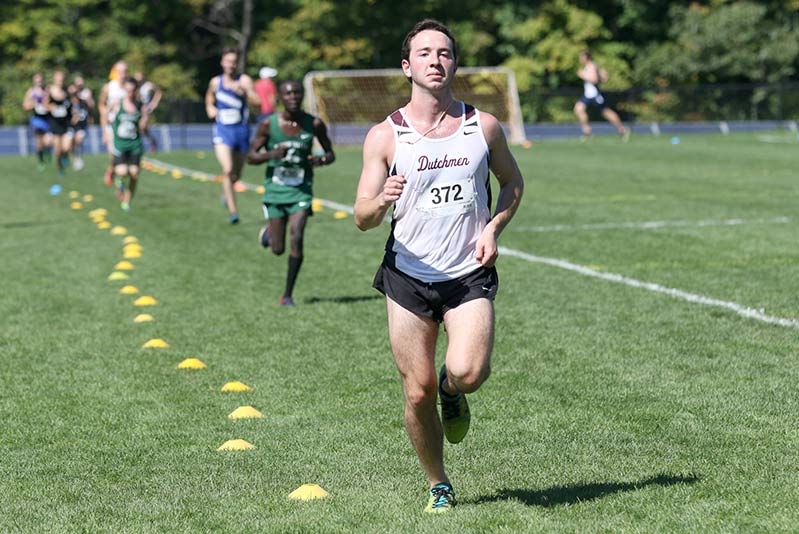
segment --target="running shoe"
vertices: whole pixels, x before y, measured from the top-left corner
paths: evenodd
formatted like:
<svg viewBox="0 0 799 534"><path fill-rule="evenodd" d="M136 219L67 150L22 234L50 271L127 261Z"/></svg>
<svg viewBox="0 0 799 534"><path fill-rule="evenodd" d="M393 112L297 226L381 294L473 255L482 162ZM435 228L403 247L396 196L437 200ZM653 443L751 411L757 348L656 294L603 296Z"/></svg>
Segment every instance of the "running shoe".
<svg viewBox="0 0 799 534"><path fill-rule="evenodd" d="M425 508L425 512L430 513L445 513L451 511L456 504L455 492L449 483L439 483L429 490L429 496L427 505Z"/></svg>
<svg viewBox="0 0 799 534"><path fill-rule="evenodd" d="M263 248L269 248L270 244L270 235L269 226L265 226L260 229L259 235L259 242Z"/></svg>
<svg viewBox="0 0 799 534"><path fill-rule="evenodd" d="M470 422L470 412L466 396L460 392L454 396L449 395L442 389L441 385L446 378L446 366L442 365L439 376L439 395L441 406L441 417L445 438L451 443L456 444L463 440L469 430Z"/></svg>
<svg viewBox="0 0 799 534"><path fill-rule="evenodd" d="M623 143L627 143L629 141L631 134L631 130L628 128L624 128L624 130L622 134L621 135L621 139Z"/></svg>
<svg viewBox="0 0 799 534"><path fill-rule="evenodd" d="M122 201L120 207L121 205L121 209L125 212L130 212L131 208L130 204L127 202Z"/></svg>
<svg viewBox="0 0 799 534"><path fill-rule="evenodd" d="M114 177L115 193L118 200L122 201L124 197L125 185L125 181L119 177Z"/></svg>
<svg viewBox="0 0 799 534"><path fill-rule="evenodd" d="M104 175L104 184L109 187L113 185L113 172L111 168L107 169Z"/></svg>
<svg viewBox="0 0 799 534"><path fill-rule="evenodd" d="M77 171L79 171L83 169L85 165L84 161L83 160L80 156L76 156L73 160L72 165L73 169Z"/></svg>
<svg viewBox="0 0 799 534"><path fill-rule="evenodd" d="M230 215L229 220L229 221L231 225L235 225L239 223L240 221L239 216L235 213L234 213Z"/></svg>
<svg viewBox="0 0 799 534"><path fill-rule="evenodd" d="M288 307L295 306L295 304L292 298L284 296L280 298L280 306Z"/></svg>

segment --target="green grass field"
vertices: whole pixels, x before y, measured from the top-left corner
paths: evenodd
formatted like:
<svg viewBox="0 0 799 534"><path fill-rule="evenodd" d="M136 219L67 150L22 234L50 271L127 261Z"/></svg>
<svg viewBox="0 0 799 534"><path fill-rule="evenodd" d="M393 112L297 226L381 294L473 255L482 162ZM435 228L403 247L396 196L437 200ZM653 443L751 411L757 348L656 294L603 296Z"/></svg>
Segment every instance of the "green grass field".
<svg viewBox="0 0 799 534"><path fill-rule="evenodd" d="M424 515L427 484L403 429L400 383L388 347L383 299L370 286L389 227L363 233L329 206L312 217L306 233L306 260L295 291L296 308L279 308L287 262L259 248L256 239L262 220L258 194L240 194L241 225L229 227L217 184L144 172L132 214L125 214L101 179L104 157L90 157L82 173L69 172L61 196L48 195L56 171L36 172L33 158L0 158L0 317L0 532L795 532L799 523L799 241L797 145L758 142L753 134L684 136L678 146L665 138L639 137L624 146L615 139L541 142L515 152L528 184L522 208L503 236L493 377L471 398L472 430L461 445L445 445L446 462L461 503L452 515ZM317 172L316 193L320 199L351 205L360 168L360 150L338 146L338 162ZM98 228L87 214L95 208L108 208L107 220L137 237L144 250L127 282L106 280L123 256L123 237ZM156 154L163 162L216 173L212 152ZM288 494L303 483L319 483L331 497L307 502L289 500ZM264 418L232 421L226 415L241 405L255 405ZM245 438L255 450L218 452L223 441ZM236 379L253 387L249 393L221 393L222 385ZM203 360L207 370L179 370L175 366L189 356ZM69 191L95 197L80 209L70 209ZM170 349L141 348L151 338L165 339ZM258 184L263 169L249 167L243 179ZM159 302L149 309L132 305L143 294ZM140 295L118 294L124 283L138 286ZM135 324L135 315L151 312L155 322Z"/></svg>

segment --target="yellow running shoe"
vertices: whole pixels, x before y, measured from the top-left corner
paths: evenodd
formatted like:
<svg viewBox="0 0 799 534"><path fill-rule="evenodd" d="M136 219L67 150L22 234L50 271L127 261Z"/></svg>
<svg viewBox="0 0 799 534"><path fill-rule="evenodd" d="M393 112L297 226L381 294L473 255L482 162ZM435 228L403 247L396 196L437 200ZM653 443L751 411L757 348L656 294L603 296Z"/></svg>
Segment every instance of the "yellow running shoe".
<svg viewBox="0 0 799 534"><path fill-rule="evenodd" d="M439 395L441 406L441 417L445 438L451 443L456 444L463 440L469 430L470 422L470 412L466 396L460 392L454 396L449 395L442 389L441 385L447 376L445 365L441 367L439 378Z"/></svg>
<svg viewBox="0 0 799 534"><path fill-rule="evenodd" d="M451 511L456 504L455 494L452 486L448 483L439 483L429 490L429 497L425 512L430 513L445 513Z"/></svg>

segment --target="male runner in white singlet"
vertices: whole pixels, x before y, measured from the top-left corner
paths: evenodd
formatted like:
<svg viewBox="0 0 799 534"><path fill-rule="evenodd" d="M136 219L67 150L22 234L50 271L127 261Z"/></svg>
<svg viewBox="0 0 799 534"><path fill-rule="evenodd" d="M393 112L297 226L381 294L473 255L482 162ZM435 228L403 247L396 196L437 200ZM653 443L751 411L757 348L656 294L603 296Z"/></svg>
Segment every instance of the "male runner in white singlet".
<svg viewBox="0 0 799 534"><path fill-rule="evenodd" d="M451 87L457 66L457 47L451 32L440 22L427 19L416 24L403 41L401 66L412 87L410 102L370 130L363 147L363 165L355 205L355 222L362 231L379 226L392 206L392 224L382 264L375 277L374 287L386 295L389 337L396 364L403 382L406 430L430 484L426 512L448 512L455 504L455 494L443 463L443 436L453 444L463 440L469 427L470 414L465 395L476 391L489 375L494 333L493 300L499 285L494 264L498 254L497 239L518 208L523 192L523 179L497 118L453 98ZM449 339L444 362L437 379L435 360L436 340L443 321ZM490 170L500 184L495 210L491 215ZM441 419L436 408L437 396L441 401Z"/></svg>

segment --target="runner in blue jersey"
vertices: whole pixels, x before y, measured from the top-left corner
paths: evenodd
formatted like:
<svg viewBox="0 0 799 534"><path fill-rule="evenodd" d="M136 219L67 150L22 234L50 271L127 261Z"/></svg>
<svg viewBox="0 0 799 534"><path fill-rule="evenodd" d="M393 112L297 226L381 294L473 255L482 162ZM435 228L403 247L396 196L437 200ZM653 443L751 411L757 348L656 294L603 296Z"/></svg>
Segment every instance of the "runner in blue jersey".
<svg viewBox="0 0 799 534"><path fill-rule="evenodd" d="M239 53L234 49L228 48L223 51L220 64L224 73L211 79L205 97L205 104L208 117L215 121L213 129L213 140L215 153L222 170L223 201L229 212L229 222L236 225L239 221L234 185L241 177L241 172L249 148L248 105L260 105L260 99L254 90L252 78L245 74L237 74Z"/></svg>
<svg viewBox="0 0 799 534"><path fill-rule="evenodd" d="M31 111L33 114L30 119L30 125L34 135L38 160L38 167L40 171L44 170L45 162L50 156L50 149L52 141L52 137L49 131L49 110L45 104L47 90L43 83L43 78L41 73L35 73L32 78L33 84L26 92L23 102L23 108L27 111Z"/></svg>

